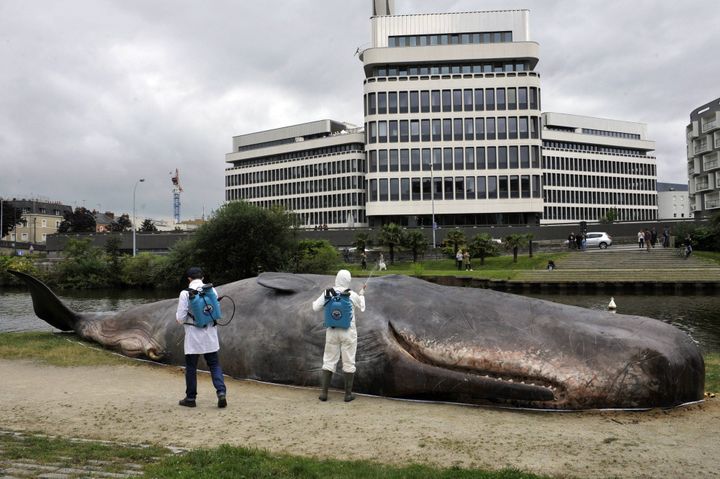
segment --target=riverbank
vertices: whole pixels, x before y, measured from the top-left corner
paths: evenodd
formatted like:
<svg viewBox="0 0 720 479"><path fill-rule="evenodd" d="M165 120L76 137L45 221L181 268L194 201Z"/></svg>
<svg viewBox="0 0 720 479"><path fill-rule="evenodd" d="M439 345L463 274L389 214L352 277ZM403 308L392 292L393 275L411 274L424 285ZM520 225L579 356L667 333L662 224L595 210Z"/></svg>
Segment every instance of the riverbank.
<svg viewBox="0 0 720 479"><path fill-rule="evenodd" d="M362 459L391 464L413 463L495 469L512 466L525 471L559 477L708 477L720 469L720 458L716 453L716 432L720 426L720 402L716 399L683 408L630 413L618 412L547 413L401 401L364 396L349 404L341 401L339 392L334 392L327 403L318 402L316 389L271 385L228 379L229 407L223 411L215 407L209 376L201 374L197 409L187 410L176 405L184 387L181 369L146 364L105 366L57 367L30 362L1 359L0 376L4 378L0 394L0 429L34 431L70 437L192 448L225 444L258 448L304 456ZM346 447L334 448L340 430Z"/></svg>

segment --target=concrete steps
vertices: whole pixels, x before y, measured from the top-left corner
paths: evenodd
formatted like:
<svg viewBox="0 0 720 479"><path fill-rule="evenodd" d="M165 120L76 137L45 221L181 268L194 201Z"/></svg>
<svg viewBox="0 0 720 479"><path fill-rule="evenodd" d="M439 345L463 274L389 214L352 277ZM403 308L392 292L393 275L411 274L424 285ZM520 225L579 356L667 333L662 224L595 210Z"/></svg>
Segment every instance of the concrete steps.
<svg viewBox="0 0 720 479"><path fill-rule="evenodd" d="M520 271L513 281L536 283L709 283L720 283L720 267L713 262L694 256L684 259L675 248L656 248L649 251L628 247L621 249L574 251L565 257L555 261L557 269L550 271L544 270Z"/></svg>

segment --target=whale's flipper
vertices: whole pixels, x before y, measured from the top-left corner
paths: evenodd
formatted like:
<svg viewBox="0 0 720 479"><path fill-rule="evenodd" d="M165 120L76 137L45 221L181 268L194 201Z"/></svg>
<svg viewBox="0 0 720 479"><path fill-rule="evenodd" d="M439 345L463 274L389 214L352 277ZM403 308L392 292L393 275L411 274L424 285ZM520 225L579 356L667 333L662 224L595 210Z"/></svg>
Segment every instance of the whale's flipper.
<svg viewBox="0 0 720 479"><path fill-rule="evenodd" d="M73 331L78 318L76 313L72 311L41 281L28 274L16 271L8 270L8 272L23 280L28 286L31 293L34 310L36 315L54 327L63 331Z"/></svg>
<svg viewBox="0 0 720 479"><path fill-rule="evenodd" d="M268 273L263 273L258 276L256 282L262 286L275 290L279 292L292 294L317 288L315 282L305 277L289 273L278 273L270 272Z"/></svg>

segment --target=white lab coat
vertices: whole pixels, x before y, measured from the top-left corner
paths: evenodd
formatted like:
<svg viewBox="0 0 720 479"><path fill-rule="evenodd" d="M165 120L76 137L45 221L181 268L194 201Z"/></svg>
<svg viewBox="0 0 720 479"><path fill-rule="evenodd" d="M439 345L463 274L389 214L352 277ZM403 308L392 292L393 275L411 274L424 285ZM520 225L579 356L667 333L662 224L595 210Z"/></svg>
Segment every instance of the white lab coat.
<svg viewBox="0 0 720 479"><path fill-rule="evenodd" d="M219 341L217 331L217 327L210 323L204 328L199 328L192 325L185 324L184 352L186 355L191 354L204 354L219 351ZM188 317L189 303L189 295L188 291L184 290L180 293L176 315L176 321L181 324L193 321ZM199 278L190 282L189 288L193 289L200 290L204 283ZM217 293L213 287L213 291Z"/></svg>
<svg viewBox="0 0 720 479"><path fill-rule="evenodd" d="M345 373L354 373L356 369L355 364L355 359L357 347L357 340L356 317L355 310L365 311L365 299L361 289L361 295L351 290L350 295L350 299L353 306L353 317L349 329L333 328L326 328L326 340L323 358L323 369L334 372L341 355L343 364L342 368ZM346 270L341 270L337 275L334 288L336 292L342 292L348 289L350 285L351 279L350 273ZM320 311L324 308L325 302L325 294L324 292L313 302L312 306L314 311Z"/></svg>

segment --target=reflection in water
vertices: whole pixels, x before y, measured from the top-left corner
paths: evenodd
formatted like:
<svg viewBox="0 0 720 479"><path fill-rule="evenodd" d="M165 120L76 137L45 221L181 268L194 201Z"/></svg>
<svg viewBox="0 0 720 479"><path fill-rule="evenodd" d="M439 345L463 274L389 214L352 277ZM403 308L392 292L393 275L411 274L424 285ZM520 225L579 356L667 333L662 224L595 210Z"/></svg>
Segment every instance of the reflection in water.
<svg viewBox="0 0 720 479"><path fill-rule="evenodd" d="M688 334L700 345L703 352L720 352L720 298L712 295L692 294L674 295L662 294L638 294L615 292L612 295L617 306L616 314L636 315L645 316L661 320L674 326ZM608 293L588 294L576 294L570 293L528 293L527 296L543 299L559 303L578 306L595 310L603 311L607 309L611 297Z"/></svg>
<svg viewBox="0 0 720 479"><path fill-rule="evenodd" d="M55 291L58 297L73 311L81 312L119 311L138 305L176 297L179 293L171 290L70 290L66 291ZM55 329L35 316L33 309L30 293L22 289L13 289L11 290L0 290L0 332L17 331L50 331Z"/></svg>
<svg viewBox="0 0 720 479"><path fill-rule="evenodd" d="M711 295L691 294L676 295L658 294L638 294L615 292L613 296L616 304L618 314L638 315L652 317L671 324L686 332L699 344L704 352L720 352L720 298ZM82 312L123 310L136 305L177 297L178 292L171 290L158 291L130 290L95 290L91 291L61 291L57 294L72 310ZM0 290L0 332L11 331L41 330L48 331L54 329L34 315L30 294L24 290ZM578 306L600 311L606 311L611 296L605 293L591 294L578 294L570 293L529 293L525 295L559 303Z"/></svg>

